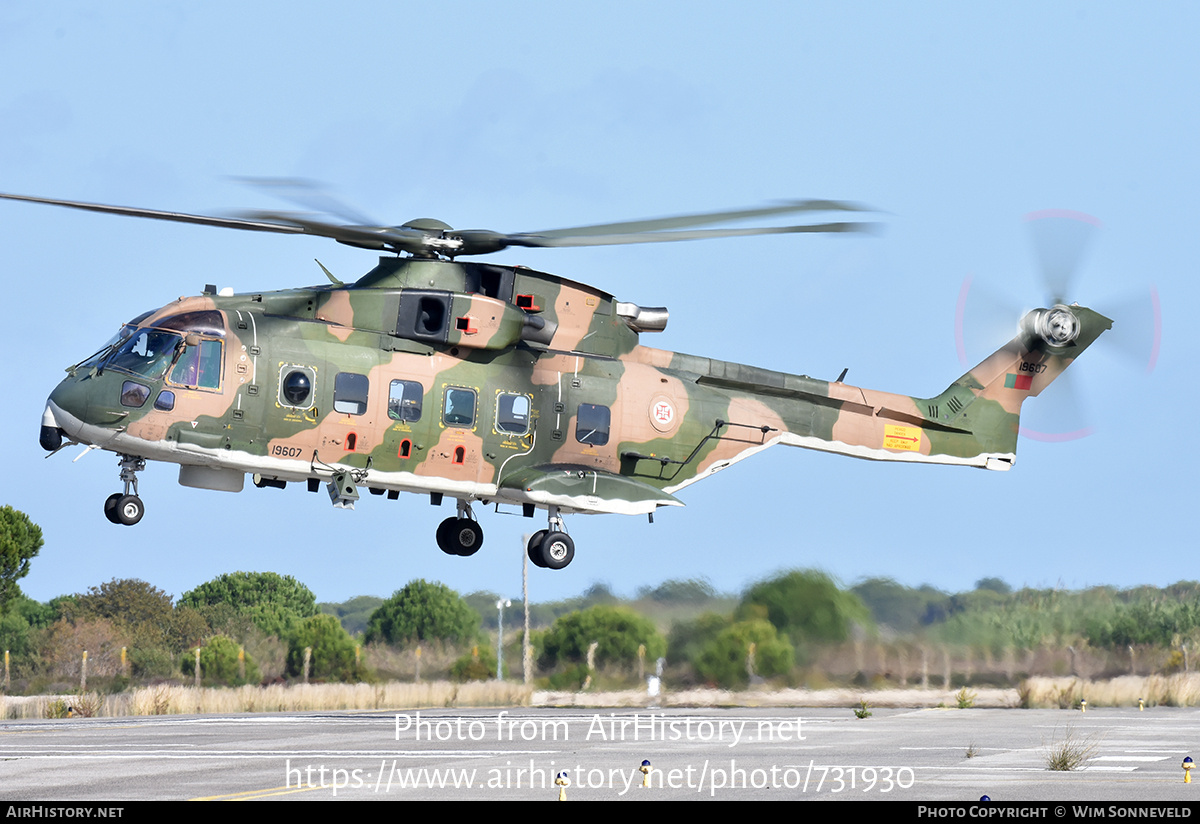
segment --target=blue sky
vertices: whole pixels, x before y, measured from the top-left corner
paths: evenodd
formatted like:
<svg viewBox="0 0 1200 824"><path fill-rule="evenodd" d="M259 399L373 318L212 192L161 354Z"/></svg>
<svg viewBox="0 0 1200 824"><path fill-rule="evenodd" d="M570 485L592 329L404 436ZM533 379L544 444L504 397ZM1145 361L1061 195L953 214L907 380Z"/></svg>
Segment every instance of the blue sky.
<svg viewBox="0 0 1200 824"><path fill-rule="evenodd" d="M1020 308L1043 303L1023 215L1046 208L1079 210L1102 221L1070 298L1141 328L1151 283L1162 300L1161 350L1156 370L1096 347L1071 369L1094 436L1058 445L1022 440L1013 472L882 464L777 447L682 493L688 506L645 518L572 516L577 558L564 572L531 571L534 599L572 596L598 580L625 594L672 577L704 577L727 592L788 567L820 567L848 584L873 575L958 591L989 575L1019 586L1158 585L1193 577L1191 512L1196 500L1191 434L1182 427L1198 404L1189 312L1197 297L1198 78L1193 46L1200 10L1195 4L995 3L557 3L306 3L12 3L0 6L0 191L206 213L284 205L232 180L239 175L320 179L358 210L390 224L432 215L457 226L519 231L754 205L787 197L859 200L878 209L886 230L876 238L788 236L621 248L509 251L495 257L598 285L626 301L671 308L669 329L646 344L830 379L848 366L847 382L886 391L932 396L961 374L954 336L955 305L964 278ZM228 570L271 570L296 576L326 601L390 592L421 576L467 592L484 588L520 595L521 533L542 523L481 512L487 542L474 559L448 558L432 544L437 521L452 513L409 495L394 503L368 497L351 513L298 489L216 493L178 487L175 466L153 465L139 480L148 515L135 529L111 526L101 503L118 487L115 455L67 450L47 460L35 439L42 406L66 366L93 352L128 318L210 284L257 291L325 282L314 257L346 281L372 268L374 254L315 239L246 233L0 203L0 246L10 307L3 335L9 401L0 408L6 438L0 500L27 512L44 528L46 545L22 587L38 600L124 577L142 578L176 595ZM1054 387L1025 409L1053 406Z"/></svg>

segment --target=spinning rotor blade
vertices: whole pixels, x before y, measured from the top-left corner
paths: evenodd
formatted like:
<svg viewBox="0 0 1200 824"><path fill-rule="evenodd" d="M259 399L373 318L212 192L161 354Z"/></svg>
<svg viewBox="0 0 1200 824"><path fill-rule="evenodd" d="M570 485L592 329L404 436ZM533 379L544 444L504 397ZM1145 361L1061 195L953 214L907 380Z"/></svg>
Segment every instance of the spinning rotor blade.
<svg viewBox="0 0 1200 824"><path fill-rule="evenodd" d="M566 228L526 233L542 238L575 237L606 235L613 236L681 229L764 216L803 212L844 211L872 211L868 207L846 202L823 200L800 200L787 202L778 206L698 214Z"/></svg>
<svg viewBox="0 0 1200 824"><path fill-rule="evenodd" d="M779 227L761 227L658 232L613 234L609 235L559 235L555 236L533 235L507 235L507 245L534 247L575 247L683 241L772 234L866 232L874 231L874 224L836 222L822 224Z"/></svg>
<svg viewBox="0 0 1200 824"><path fill-rule="evenodd" d="M1020 320L1033 306L1023 306L1010 298L976 282L969 274L963 281L956 304L955 337L958 359L964 368L971 368L987 353L995 350L1012 339L1018 331Z"/></svg>
<svg viewBox="0 0 1200 824"><path fill-rule="evenodd" d="M1067 370L1056 379L1055 383L1048 387L1035 405L1022 412L1023 422L1019 429L1019 434L1024 437L1043 442L1057 443L1075 440L1091 435L1094 431L1093 427L1085 423L1089 417L1085 412L1074 371Z"/></svg>
<svg viewBox="0 0 1200 824"><path fill-rule="evenodd" d="M380 225L379 222L363 215L334 197L324 185L317 181L301 178L243 177L234 177L233 180L297 204L307 210L339 217L347 224L363 226Z"/></svg>
<svg viewBox="0 0 1200 824"><path fill-rule="evenodd" d="M1065 210L1046 210L1026 214L1025 219L1028 224L1043 285L1052 305L1056 303L1065 303L1067 298L1072 295L1071 283L1080 267L1095 230L1101 224L1097 219L1083 213Z"/></svg>
<svg viewBox="0 0 1200 824"><path fill-rule="evenodd" d="M224 218L130 207L118 206L0 193L0 198L5 199L46 204L97 212L156 219L169 221L247 230L293 234L305 233L300 227L273 223L233 218Z"/></svg>
<svg viewBox="0 0 1200 824"><path fill-rule="evenodd" d="M249 180L253 184L272 188L277 194L334 212L350 222L340 224L308 214L268 211L253 211L227 218L0 193L0 198L46 204L107 213L237 229L325 237L356 247L406 253L427 257L489 254L511 247L579 247L679 241L789 233L837 233L875 230L874 224L839 222L800 226L696 229L690 227L761 216L800 212L867 211L866 207L838 201L818 200L794 201L775 206L588 226L535 233L506 234L489 230L456 230L437 220L421 219L398 226L379 225L352 212L308 181L285 179Z"/></svg>
<svg viewBox="0 0 1200 824"><path fill-rule="evenodd" d="M1073 282L1100 221L1086 214L1064 210L1046 210L1025 215L1049 306L1069 303ZM1161 313L1157 290L1152 286L1116 301L1102 301L1107 313L1114 319L1113 329L1098 342L1101 349L1121 355L1133 368L1147 374L1154 370L1161 340ZM956 310L955 333L960 359L968 366L975 362L971 359L993 349L1012 336L996 330L1013 329L1013 322L1031 307L1018 308L1013 301L1000 298L973 283L970 277L964 280ZM1087 418L1078 388L1080 374L1069 370L1047 389L1045 395L1022 411L1021 436L1045 442L1061 442L1085 437L1094 431L1083 423ZM1132 371L1125 375L1119 366L1108 370L1108 375L1122 381L1133 378ZM982 329L990 332L986 344L977 347Z"/></svg>
<svg viewBox="0 0 1200 824"><path fill-rule="evenodd" d="M1106 305L1112 305L1111 315L1115 321L1114 327L1107 336L1112 349L1132 365L1148 374L1154 371L1160 350L1162 326L1161 309L1157 290L1152 284L1147 291L1121 297L1113 301L1106 301Z"/></svg>
<svg viewBox="0 0 1200 824"><path fill-rule="evenodd" d="M966 369L971 367L985 356L1013 338L1018 332L1020 319L1034 306L1021 306L1015 301L977 284L968 276L963 282L956 307L955 336L959 359ZM1086 420L1073 372L1067 369L1040 397L1022 407L1020 435L1026 438L1046 442L1060 442L1078 439L1091 434L1094 429L1082 422Z"/></svg>
<svg viewBox="0 0 1200 824"><path fill-rule="evenodd" d="M439 247L452 245L439 236L425 231L398 226L394 227L384 226L336 224L318 220L306 214L260 211L244 212L248 222L264 222L268 225L284 225L294 227L297 232L309 235L330 238L351 246L379 250L404 251L416 254L428 254L432 251L440 251Z"/></svg>

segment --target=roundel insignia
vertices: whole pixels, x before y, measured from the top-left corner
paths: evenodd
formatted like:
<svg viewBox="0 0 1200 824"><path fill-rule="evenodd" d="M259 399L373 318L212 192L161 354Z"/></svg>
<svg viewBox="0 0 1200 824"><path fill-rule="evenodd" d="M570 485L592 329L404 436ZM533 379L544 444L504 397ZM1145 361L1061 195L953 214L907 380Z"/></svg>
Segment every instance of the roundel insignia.
<svg viewBox="0 0 1200 824"><path fill-rule="evenodd" d="M650 419L653 426L661 432L666 432L674 428L676 417L676 409L669 399L660 396L653 400L650 410Z"/></svg>

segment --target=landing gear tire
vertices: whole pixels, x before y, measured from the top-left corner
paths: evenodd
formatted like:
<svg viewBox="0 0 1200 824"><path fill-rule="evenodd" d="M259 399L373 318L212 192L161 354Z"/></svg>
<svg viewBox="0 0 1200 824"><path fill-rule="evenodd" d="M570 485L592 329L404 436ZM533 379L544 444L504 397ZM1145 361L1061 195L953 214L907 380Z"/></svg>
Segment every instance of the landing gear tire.
<svg viewBox="0 0 1200 824"><path fill-rule="evenodd" d="M483 543L483 530L476 522L468 518L448 518L439 525L436 535L438 545L441 550L447 554L467 557L476 553Z"/></svg>
<svg viewBox="0 0 1200 824"><path fill-rule="evenodd" d="M119 524L116 515L116 510L117 502L123 497L123 493L118 492L111 495L107 498L104 504L104 514L107 520L115 524Z"/></svg>
<svg viewBox="0 0 1200 824"><path fill-rule="evenodd" d="M142 518L144 514L144 505L137 495L120 495L112 510L114 522L122 525L131 526L137 524Z"/></svg>
<svg viewBox="0 0 1200 824"><path fill-rule="evenodd" d="M548 530L540 530L533 535L527 545L527 554L531 562L536 566L544 568L545 565L542 559L541 550L541 544L543 540L548 533Z"/></svg>
<svg viewBox="0 0 1200 824"><path fill-rule="evenodd" d="M548 532L543 538L540 547L542 566L555 570L565 568L574 558L574 543L568 534L561 532Z"/></svg>

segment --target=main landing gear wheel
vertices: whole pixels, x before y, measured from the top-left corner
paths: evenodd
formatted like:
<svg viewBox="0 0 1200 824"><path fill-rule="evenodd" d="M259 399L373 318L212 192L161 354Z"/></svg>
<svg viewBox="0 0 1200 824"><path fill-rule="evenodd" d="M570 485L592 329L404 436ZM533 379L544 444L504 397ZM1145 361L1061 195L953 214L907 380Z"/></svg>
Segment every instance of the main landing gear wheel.
<svg viewBox="0 0 1200 824"><path fill-rule="evenodd" d="M547 532L540 545L541 565L547 568L555 570L565 568L574 558L574 544L569 535L563 532Z"/></svg>
<svg viewBox="0 0 1200 824"><path fill-rule="evenodd" d="M483 543L483 531L476 521L467 518L447 518L438 527L436 537L439 548L447 554L466 557L475 554Z"/></svg>
<svg viewBox="0 0 1200 824"><path fill-rule="evenodd" d="M124 494L118 492L111 495L107 498L104 504L104 515L111 523L118 524L119 522L116 517L116 508L117 502Z"/></svg>
<svg viewBox="0 0 1200 824"><path fill-rule="evenodd" d="M544 568L545 566L542 560L541 549L541 543L549 531L547 530L540 530L533 535L527 545L527 554L531 562L536 566Z"/></svg>
<svg viewBox="0 0 1200 824"><path fill-rule="evenodd" d="M130 526L137 524L142 518L144 514L144 505L138 496L119 493L115 493L106 500L104 509L106 517L115 524Z"/></svg>

